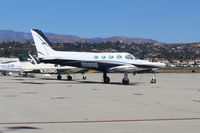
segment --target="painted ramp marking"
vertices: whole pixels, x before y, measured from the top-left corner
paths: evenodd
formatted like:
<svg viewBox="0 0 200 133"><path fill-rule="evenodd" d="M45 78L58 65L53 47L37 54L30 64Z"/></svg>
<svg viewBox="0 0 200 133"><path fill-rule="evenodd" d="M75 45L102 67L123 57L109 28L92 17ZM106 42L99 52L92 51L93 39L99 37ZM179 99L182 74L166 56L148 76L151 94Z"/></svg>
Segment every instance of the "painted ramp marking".
<svg viewBox="0 0 200 133"><path fill-rule="evenodd" d="M42 122L0 122L0 125L6 125L17 124L15 125L20 124L69 124L78 123L76 124L85 123L115 123L130 122L147 122L162 121L183 121L196 120L200 120L200 118L168 118L166 119L143 119L127 120L103 120L87 121L48 121L44 122L46 121Z"/></svg>

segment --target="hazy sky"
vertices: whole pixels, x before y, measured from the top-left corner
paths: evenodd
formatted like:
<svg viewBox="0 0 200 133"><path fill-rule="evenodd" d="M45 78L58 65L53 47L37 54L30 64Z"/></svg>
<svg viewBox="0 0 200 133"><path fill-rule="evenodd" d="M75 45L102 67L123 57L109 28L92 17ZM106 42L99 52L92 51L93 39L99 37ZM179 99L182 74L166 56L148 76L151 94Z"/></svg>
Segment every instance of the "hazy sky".
<svg viewBox="0 0 200 133"><path fill-rule="evenodd" d="M168 43L181 42L200 42L200 0L0 0L0 29L5 30L9 29L10 30L29 32L31 28L37 28L43 31L62 34L73 35L90 38L97 37L124 36L132 37L149 38Z"/></svg>

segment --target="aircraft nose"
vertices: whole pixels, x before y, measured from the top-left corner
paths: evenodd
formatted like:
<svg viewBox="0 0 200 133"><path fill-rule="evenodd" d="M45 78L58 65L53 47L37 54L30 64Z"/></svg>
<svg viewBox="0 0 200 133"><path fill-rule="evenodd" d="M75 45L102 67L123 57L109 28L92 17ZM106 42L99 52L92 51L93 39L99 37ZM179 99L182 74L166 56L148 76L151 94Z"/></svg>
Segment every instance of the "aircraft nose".
<svg viewBox="0 0 200 133"><path fill-rule="evenodd" d="M166 63L158 63L158 67L162 68L166 67Z"/></svg>
<svg viewBox="0 0 200 133"><path fill-rule="evenodd" d="M156 62L152 62L152 66L156 67L157 68L162 68L166 67L166 64L164 63Z"/></svg>

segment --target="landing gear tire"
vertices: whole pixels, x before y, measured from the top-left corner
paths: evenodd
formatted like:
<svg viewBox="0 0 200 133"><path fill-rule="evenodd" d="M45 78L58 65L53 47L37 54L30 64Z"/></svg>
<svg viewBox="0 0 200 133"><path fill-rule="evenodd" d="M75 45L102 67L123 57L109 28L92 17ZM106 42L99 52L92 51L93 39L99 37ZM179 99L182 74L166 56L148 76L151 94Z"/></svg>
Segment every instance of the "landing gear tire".
<svg viewBox="0 0 200 133"><path fill-rule="evenodd" d="M88 78L85 76L82 77L84 81L85 80Z"/></svg>
<svg viewBox="0 0 200 133"><path fill-rule="evenodd" d="M151 74L153 74L151 79L150 83L156 83L156 77L154 73Z"/></svg>
<svg viewBox="0 0 200 133"><path fill-rule="evenodd" d="M106 72L104 72L103 75L103 79L104 83L110 83L110 78L108 77Z"/></svg>
<svg viewBox="0 0 200 133"><path fill-rule="evenodd" d="M110 83L110 78L108 77L104 77L103 81L104 79L104 83Z"/></svg>
<svg viewBox="0 0 200 133"><path fill-rule="evenodd" d="M125 85L129 84L129 82L128 73L124 73L124 78L122 79L122 83Z"/></svg>
<svg viewBox="0 0 200 133"><path fill-rule="evenodd" d="M59 74L57 77L58 80L61 80L62 78L61 74L60 76Z"/></svg>
<svg viewBox="0 0 200 133"><path fill-rule="evenodd" d="M69 81L72 80L72 76L68 75L70 76L67 76L67 78Z"/></svg>
<svg viewBox="0 0 200 133"><path fill-rule="evenodd" d="M151 83L156 83L156 79L154 78L152 78L150 82Z"/></svg>
<svg viewBox="0 0 200 133"><path fill-rule="evenodd" d="M125 85L129 84L129 79L123 78L122 81L123 84Z"/></svg>

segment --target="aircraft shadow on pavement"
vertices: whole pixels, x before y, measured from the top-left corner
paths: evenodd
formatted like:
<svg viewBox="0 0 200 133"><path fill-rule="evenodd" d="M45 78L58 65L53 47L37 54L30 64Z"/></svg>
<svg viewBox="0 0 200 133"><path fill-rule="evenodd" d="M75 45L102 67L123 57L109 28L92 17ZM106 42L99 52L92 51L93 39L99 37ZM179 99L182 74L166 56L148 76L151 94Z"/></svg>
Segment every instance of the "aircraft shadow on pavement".
<svg viewBox="0 0 200 133"><path fill-rule="evenodd" d="M59 80L50 78L39 78L42 80L49 80L56 81L55 80L60 82L57 82L56 83L57 84L61 84L59 83L67 84L65 83L74 84L85 84L83 83L92 84L106 84L101 81L89 81L80 79L76 79L69 81L67 79L63 79ZM111 82L108 84L107 85L111 84L112 85L121 85L125 86L120 82ZM131 83L126 86L128 86L133 85L131 86L136 86L143 83L138 82L133 82L135 83ZM60 81L65 81L63 82ZM76 82L71 82L74 81ZM54 85L55 83L54 81Z"/></svg>
<svg viewBox="0 0 200 133"><path fill-rule="evenodd" d="M102 82L92 81L77 81L81 83L95 84L99 84L112 85L116 85L129 86L136 86L140 84L143 84L138 82L137 82L126 84L128 85L125 85L120 82L111 82L107 84Z"/></svg>
<svg viewBox="0 0 200 133"><path fill-rule="evenodd" d="M19 83L30 84L45 84L47 83L35 82L21 82Z"/></svg>
<svg viewBox="0 0 200 133"><path fill-rule="evenodd" d="M53 82L40 82L42 81L38 82L34 81L33 82L29 81L20 82L18 83L29 84L36 84L40 85L47 84L67 84L65 85L70 84L82 84L78 82L73 82L65 80L61 80L49 79L40 79L44 81L46 80L50 80ZM72 81L74 81L73 79Z"/></svg>
<svg viewBox="0 0 200 133"><path fill-rule="evenodd" d="M19 81L24 81L26 79L13 79Z"/></svg>
<svg viewBox="0 0 200 133"><path fill-rule="evenodd" d="M34 78L37 79L44 81L46 80L47 81L55 81L53 82L42 82L30 81L26 81L26 79L21 78L23 79L13 79L19 81L24 81L19 83L30 84L39 84L37 85L42 84L100 84L111 85L115 85L130 86L137 86L144 83L139 82L132 82L127 85L125 85L120 82L111 82L108 84L106 84L101 81L91 81L79 79L76 79L69 81L66 79L56 80L58 79L52 78ZM31 79L33 79L32 77Z"/></svg>
<svg viewBox="0 0 200 133"><path fill-rule="evenodd" d="M7 129L12 130L36 130L41 129L37 127L23 126L17 126L15 127L7 127Z"/></svg>

